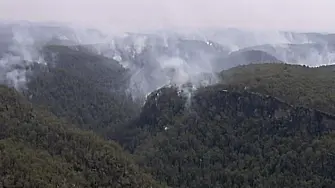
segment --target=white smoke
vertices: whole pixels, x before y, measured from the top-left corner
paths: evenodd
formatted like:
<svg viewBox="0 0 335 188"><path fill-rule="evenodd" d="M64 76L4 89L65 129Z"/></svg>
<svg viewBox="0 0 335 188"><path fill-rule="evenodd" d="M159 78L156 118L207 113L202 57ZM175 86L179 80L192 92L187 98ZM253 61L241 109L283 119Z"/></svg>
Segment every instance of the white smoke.
<svg viewBox="0 0 335 188"><path fill-rule="evenodd" d="M268 53L272 55L278 59L284 62L292 64L306 65L312 67L317 67L323 65L330 65L335 64L335 48L334 44L322 43L311 43L307 44L302 44L298 45L294 44L274 44L270 45L270 44L266 45L254 46L243 50L251 50L249 49L261 50Z"/></svg>
<svg viewBox="0 0 335 188"><path fill-rule="evenodd" d="M302 34L297 34L289 32L283 32L279 31L245 30L235 29L229 28L231 29L212 30L208 30L192 31L182 32L184 37L187 38L197 40L203 40L204 38L207 40L211 40L221 44L222 45L227 47L233 51L236 51L245 48L262 45L269 44L303 44L311 42L306 35Z"/></svg>
<svg viewBox="0 0 335 188"><path fill-rule="evenodd" d="M213 69L212 57L218 55L225 56L232 52L239 50L249 50L254 49L266 52L285 62L313 66L332 64L335 62L335 47L329 45L325 35L271 31L247 31L235 29L209 30L165 32L161 31L143 34L135 33L115 33L111 31L104 32L94 29L88 29L84 27L56 25L51 27L38 25L30 25L26 23L12 27L12 41L5 54L0 56L0 81L10 84L18 88L23 86L27 81L26 75L28 70L24 68L34 62L46 64L40 50L43 46L55 38L56 44L76 45L81 44L89 47L96 53L118 61L125 69L129 70L130 74L128 91L135 96L143 96L165 85L176 85L183 91L185 85L190 84L194 87L213 84L218 81L216 74L222 70ZM184 91L191 91L189 87Z"/></svg>
<svg viewBox="0 0 335 188"><path fill-rule="evenodd" d="M153 43L150 37L139 35L128 35L124 38L130 39L125 48L128 52L132 52L132 56L140 54L147 48L153 47L160 43L162 47L170 48L174 47L171 39L181 38L185 39L202 41L211 46L210 40L219 43L224 47L230 49L230 52L247 49L257 49L262 50L285 62L290 63L312 66L316 66L334 64L335 56L334 50L327 47L327 42L321 37L311 37L307 34L276 31L245 31L228 29L226 30L209 32L205 31L190 32L167 34L169 32L152 33L156 38ZM207 54L201 54L201 50L196 51L198 60L181 58L181 53L177 47L175 53L171 56L166 56L159 54L151 54L154 58L154 63L146 62L141 66L135 65L130 61L122 61L122 57L117 55L113 58L120 61L123 66L131 70L132 75L129 87L132 93L143 95L147 94L165 85L176 85L182 89L185 84L190 83L196 87L213 84L217 82L216 73L222 70L213 70L213 65L211 61L211 55ZM316 43L322 46L322 48L317 49L311 45ZM208 76L205 80L204 74Z"/></svg>
<svg viewBox="0 0 335 188"><path fill-rule="evenodd" d="M0 60L1 82L7 84L16 88L16 89L20 89L25 86L27 80L26 76L28 70L30 70L26 68L33 63L46 64L42 56L40 55L38 45L34 38L31 35L29 29L26 25L19 25L12 28L12 43L8 47L8 49L6 53L2 55L2 57Z"/></svg>
<svg viewBox="0 0 335 188"><path fill-rule="evenodd" d="M218 80L212 69L211 64L205 60L200 63L194 62L188 62L183 59L179 57L169 57L164 56L160 57L157 57L157 64L145 66L141 68L133 68L134 73L132 75L130 82L130 89L135 93L142 95L144 95L153 91L166 85L174 85L182 89L185 84L191 83L192 85L197 87L216 83Z"/></svg>

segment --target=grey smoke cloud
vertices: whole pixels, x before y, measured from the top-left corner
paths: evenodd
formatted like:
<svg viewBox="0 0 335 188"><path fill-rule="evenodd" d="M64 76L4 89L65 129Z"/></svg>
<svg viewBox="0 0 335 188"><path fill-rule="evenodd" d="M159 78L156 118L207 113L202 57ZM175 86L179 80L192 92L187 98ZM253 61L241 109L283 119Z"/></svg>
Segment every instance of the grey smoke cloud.
<svg viewBox="0 0 335 188"><path fill-rule="evenodd" d="M0 0L0 19L7 20L51 21L68 22L92 26L107 27L113 30L123 30L150 29L180 27L191 28L220 27L235 27L261 29L273 29L313 31L335 31L334 13L335 1L331 0L139 0L47 0Z"/></svg>
<svg viewBox="0 0 335 188"><path fill-rule="evenodd" d="M293 35L276 31L272 32L266 31L258 32L230 30L222 30L219 35L204 30L211 28L230 27L249 28L247 29L322 31L335 32L334 16L331 9L335 4L334 0L236 0L232 1L224 0L97 0L32 0L28 1L18 0L0 0L0 20L26 20L38 22L45 21L68 22L86 26L100 27L105 34L93 32L84 27L72 26L75 41L81 44L93 44L96 52L115 59L132 72L129 87L131 92L142 96L167 84L175 84L183 88L186 83L191 83L194 87L211 84L217 82L216 73L221 70L213 70L212 54L198 53L198 49L205 49L212 47L210 41L214 41L222 45L229 52L247 47L263 48L263 44L273 45L302 44L310 42L306 34ZM47 63L37 49L56 35L64 35L58 30L51 32L50 30L38 31L37 23L33 29L27 24L18 24L13 31L14 36L9 51L0 61L0 83L9 80L14 87L20 87L26 83L26 69L19 69L15 67L24 67L23 63ZM116 35L109 31L130 31L166 29L174 30L178 28L190 28L190 32L180 33L186 39L200 39L200 48L194 41L188 45L188 50L192 46L197 53L196 58L187 58L183 57L173 43L167 43L168 39L173 37L176 33L165 36L164 32L157 32L160 37L148 39L140 35L130 35L130 45L126 35L121 35L120 44L122 51L129 55L137 54L135 60L123 57L116 53L115 45L118 44ZM274 48L266 48L267 52L286 62L311 65L333 64L335 59L334 52L325 47L318 50L310 48L295 49L293 54L291 47L287 46L279 47ZM161 45L171 50L172 55L163 54L155 50L149 53L141 53L146 47L160 42L165 43ZM133 46L135 51L128 51ZM143 56L146 63L142 65ZM291 62L291 58L297 61Z"/></svg>

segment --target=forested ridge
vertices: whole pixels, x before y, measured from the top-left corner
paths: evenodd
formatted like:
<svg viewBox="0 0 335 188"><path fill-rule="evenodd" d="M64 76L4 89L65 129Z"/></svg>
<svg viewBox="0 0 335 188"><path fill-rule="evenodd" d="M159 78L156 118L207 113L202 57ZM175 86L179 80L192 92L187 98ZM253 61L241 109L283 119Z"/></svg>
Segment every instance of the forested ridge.
<svg viewBox="0 0 335 188"><path fill-rule="evenodd" d="M232 89L244 90L244 89L274 96L279 98L291 104L313 108L319 109L325 111L335 114L335 65L316 67L318 68L312 68L305 66L285 64L275 64L267 63L265 64L256 64L240 66L221 72L220 76L223 84Z"/></svg>
<svg viewBox="0 0 335 188"><path fill-rule="evenodd" d="M24 94L32 103L42 106L46 108L59 117L63 117L85 130L93 130L102 134L112 126L131 119L137 113L139 106L124 89L127 75L126 70L119 65L117 61L96 55L90 52L80 51L69 47L61 46L50 46L45 49L46 58L52 62L56 62L45 67L37 65L32 69L33 71L28 84L28 89L24 90Z"/></svg>
<svg viewBox="0 0 335 188"><path fill-rule="evenodd" d="M277 63L273 64L256 64L239 66L220 73L221 82L215 85L199 88L190 96L176 87L163 87L151 93L143 106L126 92L128 73L116 61L93 54L88 51L79 51L74 47L50 46L45 49L46 58L55 63L47 66L34 65L28 84L21 94L4 86L0 88L1 109L0 114L1 130L0 134L1 186L6 187L159 187L163 185L182 188L225 187L229 188L252 187L327 187L331 188L335 186L335 137L334 133L335 123L335 80L333 66L315 68Z"/></svg>
<svg viewBox="0 0 335 188"><path fill-rule="evenodd" d="M233 92L227 91L218 86L200 89L193 99L191 107L177 110L167 104L178 101L178 97L172 98L162 95L158 98L152 98L153 101L161 101L157 103L150 103L150 107L146 107L138 121L133 123L128 129L120 131L127 134L120 136L126 147L131 149L137 157L139 164L144 167L158 179L173 187L319 187L331 187L335 185L333 181L333 155L334 151L333 131L335 127L335 117L327 113L300 107L295 107L269 96L265 96L248 92ZM127 130L139 130L131 132Z"/></svg>
<svg viewBox="0 0 335 188"><path fill-rule="evenodd" d="M0 100L1 104L0 113L0 157L1 161L0 166L0 187L110 187L159 187L152 179L149 175L144 174L133 161L131 156L123 152L122 148L117 144L110 141L106 141L90 132L80 131L70 124L53 116L53 115L40 109L34 109L31 104L15 91L4 86L0 86Z"/></svg>

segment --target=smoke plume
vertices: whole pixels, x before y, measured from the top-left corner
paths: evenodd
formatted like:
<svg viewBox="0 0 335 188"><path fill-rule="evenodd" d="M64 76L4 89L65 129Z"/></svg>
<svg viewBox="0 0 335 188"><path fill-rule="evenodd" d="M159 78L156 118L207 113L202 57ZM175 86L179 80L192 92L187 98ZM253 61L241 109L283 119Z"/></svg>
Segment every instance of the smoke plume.
<svg viewBox="0 0 335 188"><path fill-rule="evenodd" d="M235 60L229 57L236 52L248 51L253 54L253 50L258 50L273 56L283 62L316 66L335 63L335 47L332 35L316 33L307 33L251 31L235 29L178 31L165 31L141 33L122 33L104 32L100 30L59 24L42 24L26 23L14 23L2 25L3 30L0 34L9 37L11 42L0 40L0 81L17 88L24 87L27 81L27 74L32 63L44 64L55 63L53 62L46 62L41 51L46 45L62 45L71 46L79 50L78 46L83 46L93 53L118 61L129 73L128 90L134 97L142 97L159 88L168 85L174 85L185 91L191 91L189 85L193 88L216 83L219 79L215 76L223 69L237 65L241 62L219 62L214 60L221 59ZM244 57L234 59L244 59L246 63L252 63Z"/></svg>

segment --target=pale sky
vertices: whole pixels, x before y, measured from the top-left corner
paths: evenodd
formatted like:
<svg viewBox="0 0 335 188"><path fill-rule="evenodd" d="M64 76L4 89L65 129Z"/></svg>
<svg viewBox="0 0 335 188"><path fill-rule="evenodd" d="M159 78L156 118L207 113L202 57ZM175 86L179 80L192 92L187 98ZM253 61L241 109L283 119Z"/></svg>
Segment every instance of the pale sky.
<svg viewBox="0 0 335 188"><path fill-rule="evenodd" d="M218 27L238 27L256 29L274 29L289 30L312 31L322 31L335 32L335 0L0 0L0 20L18 20L72 22L94 26L107 26L124 30L167 28L172 27L191 27L195 28Z"/></svg>

